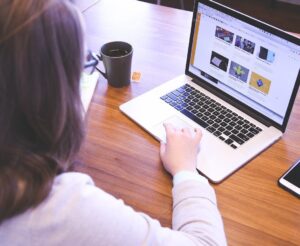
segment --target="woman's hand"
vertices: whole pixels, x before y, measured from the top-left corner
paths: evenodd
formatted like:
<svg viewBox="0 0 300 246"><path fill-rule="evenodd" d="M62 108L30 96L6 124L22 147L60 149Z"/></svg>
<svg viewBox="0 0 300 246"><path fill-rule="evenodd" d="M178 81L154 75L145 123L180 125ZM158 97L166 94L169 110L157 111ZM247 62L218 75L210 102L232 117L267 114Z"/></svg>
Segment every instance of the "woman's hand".
<svg viewBox="0 0 300 246"><path fill-rule="evenodd" d="M170 174L174 176L177 172L182 171L189 171L196 172L197 155L200 141L202 136L201 130L198 128L190 128L176 129L173 125L169 124L164 124L166 132L166 143L161 143L160 154L163 164L165 168Z"/></svg>

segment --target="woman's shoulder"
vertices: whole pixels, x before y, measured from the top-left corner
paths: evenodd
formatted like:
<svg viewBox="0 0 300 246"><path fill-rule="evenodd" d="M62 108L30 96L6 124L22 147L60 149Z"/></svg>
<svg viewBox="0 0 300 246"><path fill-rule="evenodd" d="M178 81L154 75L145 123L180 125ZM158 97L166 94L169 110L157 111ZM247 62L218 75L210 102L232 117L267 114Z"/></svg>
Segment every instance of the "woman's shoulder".
<svg viewBox="0 0 300 246"><path fill-rule="evenodd" d="M66 242L72 242L76 243L77 240L85 238L87 240L92 237L96 229L101 229L108 220L108 218L113 211L111 209L115 204L123 203L101 189L96 187L91 177L86 174L71 172L58 175L54 180L51 191L46 199L37 206L28 210L24 213L16 216L4 222L0 228L0 234L5 242L16 242L16 246L19 242L23 242L23 245L30 245L31 240L35 240L39 241L42 238L49 238L48 244L53 245L57 244L54 240L59 239ZM15 233L25 236L24 237L14 238Z"/></svg>
<svg viewBox="0 0 300 246"><path fill-rule="evenodd" d="M94 182L90 176L86 174L77 172L66 172L68 173L63 173L57 176L54 180L51 191L49 195L39 207L59 207L60 204L64 204L66 208L70 210L74 209L75 210L83 206L87 207L91 207L93 203L105 203L105 200L110 199L115 199L115 198L101 189L95 186Z"/></svg>

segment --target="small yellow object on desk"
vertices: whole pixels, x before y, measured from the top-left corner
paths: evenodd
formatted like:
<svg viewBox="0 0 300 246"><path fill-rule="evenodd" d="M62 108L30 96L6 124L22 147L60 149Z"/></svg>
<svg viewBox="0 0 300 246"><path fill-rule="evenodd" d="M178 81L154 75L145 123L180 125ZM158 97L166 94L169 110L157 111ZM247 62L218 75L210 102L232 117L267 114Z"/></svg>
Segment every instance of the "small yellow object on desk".
<svg viewBox="0 0 300 246"><path fill-rule="evenodd" d="M141 77L141 73L139 72L135 72L137 71L133 72L132 77L132 81L135 82L140 82Z"/></svg>

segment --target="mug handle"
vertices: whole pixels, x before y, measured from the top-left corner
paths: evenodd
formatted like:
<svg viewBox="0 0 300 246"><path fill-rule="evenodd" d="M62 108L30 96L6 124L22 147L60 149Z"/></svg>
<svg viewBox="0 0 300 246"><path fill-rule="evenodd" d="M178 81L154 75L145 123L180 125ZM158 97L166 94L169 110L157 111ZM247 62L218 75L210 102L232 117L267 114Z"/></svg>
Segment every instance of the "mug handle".
<svg viewBox="0 0 300 246"><path fill-rule="evenodd" d="M97 69L102 75L106 80L107 78L107 77L106 73L102 72L98 67ZM96 55L100 62L101 60L103 62L102 56L97 54L98 55Z"/></svg>

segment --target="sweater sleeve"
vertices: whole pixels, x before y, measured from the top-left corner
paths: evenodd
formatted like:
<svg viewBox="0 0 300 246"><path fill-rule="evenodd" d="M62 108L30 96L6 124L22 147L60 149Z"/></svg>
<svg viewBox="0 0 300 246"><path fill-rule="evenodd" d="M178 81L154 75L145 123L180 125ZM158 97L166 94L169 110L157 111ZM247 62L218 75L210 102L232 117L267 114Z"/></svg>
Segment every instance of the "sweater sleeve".
<svg viewBox="0 0 300 246"><path fill-rule="evenodd" d="M35 231L37 237L45 235L52 244L49 245L60 245L60 241L65 245L181 245L226 245L226 241L223 228L222 220L217 208L213 189L207 184L193 180L182 182L174 186L173 191L174 202L173 207L173 229L162 227L158 221L151 218L146 214L134 211L130 206L125 205L123 201L114 197L100 189L94 186L92 182L77 182L67 187L61 182L61 187L57 186L55 193L51 199L42 206L40 213L50 215L42 221L35 219L35 227L40 229ZM40 231L43 227L45 231ZM47 230L51 227L51 232ZM49 233L53 236L47 235Z"/></svg>
<svg viewBox="0 0 300 246"><path fill-rule="evenodd" d="M202 182L190 180L181 183L173 187L173 215L172 224L173 230L179 231L186 234L194 241L196 245L225 245L227 244L221 216L217 207L215 194L213 189L209 184L205 184Z"/></svg>

